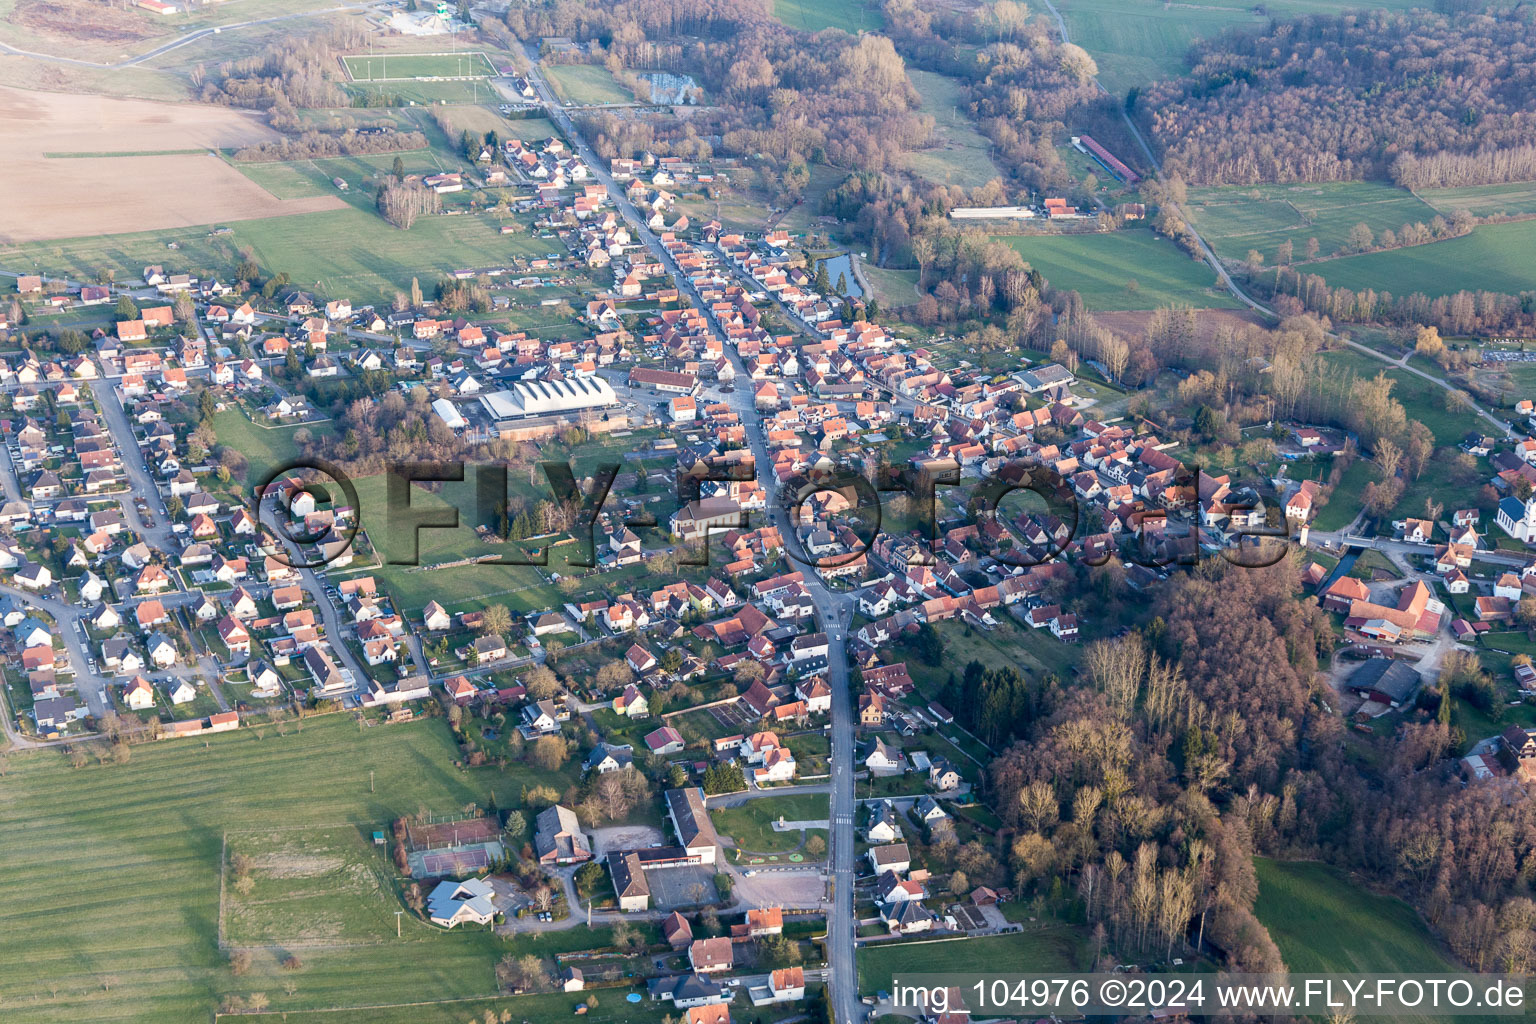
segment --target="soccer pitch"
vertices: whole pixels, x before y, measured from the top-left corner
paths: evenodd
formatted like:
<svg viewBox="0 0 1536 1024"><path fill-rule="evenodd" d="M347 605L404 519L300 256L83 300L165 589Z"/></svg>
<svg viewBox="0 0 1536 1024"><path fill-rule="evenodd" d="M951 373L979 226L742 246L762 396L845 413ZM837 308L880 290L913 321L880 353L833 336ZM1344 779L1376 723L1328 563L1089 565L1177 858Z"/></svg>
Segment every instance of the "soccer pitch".
<svg viewBox="0 0 1536 1024"><path fill-rule="evenodd" d="M350 79L355 82L372 82L463 79L493 77L499 73L486 53L479 51L453 53L422 53L387 55L355 55L342 57L342 61Z"/></svg>

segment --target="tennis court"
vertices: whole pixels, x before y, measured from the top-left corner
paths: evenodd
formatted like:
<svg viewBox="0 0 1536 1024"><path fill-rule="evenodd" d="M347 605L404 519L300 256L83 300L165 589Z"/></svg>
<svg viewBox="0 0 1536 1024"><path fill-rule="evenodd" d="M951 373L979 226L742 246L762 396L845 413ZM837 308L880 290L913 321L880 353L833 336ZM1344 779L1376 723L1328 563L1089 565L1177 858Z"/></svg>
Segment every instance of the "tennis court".
<svg viewBox="0 0 1536 1024"><path fill-rule="evenodd" d="M416 878L461 877L482 871L504 856L504 849L498 841L415 852L408 856L412 876Z"/></svg>

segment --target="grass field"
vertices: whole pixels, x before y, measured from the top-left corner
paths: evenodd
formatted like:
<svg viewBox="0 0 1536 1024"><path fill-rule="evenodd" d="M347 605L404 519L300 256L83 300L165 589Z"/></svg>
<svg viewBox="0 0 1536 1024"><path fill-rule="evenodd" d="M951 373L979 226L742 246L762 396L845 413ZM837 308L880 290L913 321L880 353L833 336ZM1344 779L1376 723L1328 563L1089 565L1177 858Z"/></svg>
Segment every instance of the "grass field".
<svg viewBox="0 0 1536 1024"><path fill-rule="evenodd" d="M373 55L356 55L342 57L342 61L350 77L355 81L380 81L480 77L491 77L497 75L497 70L487 55L481 51L456 53Z"/></svg>
<svg viewBox="0 0 1536 1024"><path fill-rule="evenodd" d="M818 32L828 28L837 28L852 34L862 31L877 31L884 27L884 20L878 4L860 0L829 0L819 3L814 0L773 0L773 15L790 28L808 32Z"/></svg>
<svg viewBox="0 0 1536 1024"><path fill-rule="evenodd" d="M502 139L515 138L530 141L546 138L556 133L553 124L546 118L511 119L502 117L492 106L464 104L453 106L440 107L433 114L447 117L454 130L451 134L453 139L466 130L482 135L489 132L496 132Z"/></svg>
<svg viewBox="0 0 1536 1024"><path fill-rule="evenodd" d="M583 64L563 65L544 64L540 68L562 101L566 103L587 105L596 104L627 103L633 101L633 95L619 84L604 67Z"/></svg>
<svg viewBox="0 0 1536 1024"><path fill-rule="evenodd" d="M348 183L349 189L371 196L380 180L391 171L396 157L401 160L407 174L433 174L445 169L430 148L369 156L338 157L288 162L237 163L233 165L244 175L281 199L340 194L332 179L339 178Z"/></svg>
<svg viewBox="0 0 1536 1024"><path fill-rule="evenodd" d="M299 453L298 445L294 441L295 432L306 428L313 436L322 437L332 433L329 421L299 426L276 426L269 428L256 425L243 410L237 407L214 413L214 428L220 443L231 446L243 454L248 461L246 483L254 485L263 481L278 467L291 462Z"/></svg>
<svg viewBox="0 0 1536 1024"><path fill-rule="evenodd" d="M946 941L911 942L866 946L857 951L860 993L890 990L892 977L904 973L958 973L975 972L981 964L1007 965L1006 970L1041 972L1073 969L1081 966L1082 939L1073 929L1063 926L1007 934Z"/></svg>
<svg viewBox="0 0 1536 1024"><path fill-rule="evenodd" d="M1344 472L1327 505L1320 510L1313 524L1317 530L1327 531L1339 530L1348 525L1360 511L1365 486L1379 477L1379 471L1374 464L1362 458L1357 460Z"/></svg>
<svg viewBox="0 0 1536 1024"><path fill-rule="evenodd" d="M1479 226L1469 235L1420 246L1339 258L1309 265L1309 270L1322 276L1330 286L1357 289L1369 287L1387 290L1398 296L1419 292L1433 297L1463 290L1484 290L1514 294L1536 288L1536 278L1531 269L1536 260L1536 221L1520 221Z"/></svg>
<svg viewBox="0 0 1536 1024"><path fill-rule="evenodd" d="M1267 21L1238 6L1165 5L1157 0L1065 0L1057 5L1066 21L1071 39L1089 51L1100 68L1099 79L1112 94L1123 96L1129 87L1177 75L1188 69L1185 56L1193 42L1236 25L1262 27Z"/></svg>
<svg viewBox="0 0 1536 1024"><path fill-rule="evenodd" d="M404 565L384 565L374 573L395 598L403 614L416 614L430 599L440 601L451 612L474 609L493 603L507 605L514 614L552 607L572 598L545 581L539 570L531 566L474 564L426 570ZM484 554L506 554L507 547L482 543L473 532L477 521L475 480L472 468L462 483L445 484L441 494L430 493L417 486L411 490L411 509L429 512L454 507L459 509L458 529L422 529L418 537L419 566L431 566ZM386 511L387 477L381 474L354 480L359 496L361 522L376 540L382 558L410 558L410 530L398 524L391 525ZM642 586L647 572L644 564L590 577L592 587ZM544 479L530 485L527 476L509 475L509 491L544 498L548 494ZM566 576L571 572L564 548L550 551L548 569ZM600 443L587 445L592 460L601 457L608 449ZM591 470L580 456L573 461L579 475ZM656 512L663 522L671 509Z"/></svg>
<svg viewBox="0 0 1536 1024"><path fill-rule="evenodd" d="M361 729L347 716L312 719L280 736L271 727L200 740L172 741L134 749L131 763L73 769L57 750L12 756L0 805L0 954L8 968L0 974L0 995L7 1024L76 1020L146 1022L205 1020L224 995L265 992L274 1009L302 1009L495 995L492 967L505 945L482 931L407 932L410 954L395 946L392 926L384 944L304 950L302 971L282 971L275 951L257 952L247 976L233 976L218 945L222 840L227 832L285 829L374 829L422 806L446 814L470 804L515 803L522 788L544 780L519 764L507 770L462 773L451 766L458 752L442 720ZM60 878L92 879L89 884L60 885Z"/></svg>
<svg viewBox="0 0 1536 1024"><path fill-rule="evenodd" d="M918 274L917 270L904 270L875 267L864 261L861 265L861 272L869 284L875 298L884 309L910 305L919 298L916 288Z"/></svg>
<svg viewBox="0 0 1536 1024"><path fill-rule="evenodd" d="M555 993L426 1005L404 1005L373 1007L358 1011L285 1013L281 1019L286 1024L473 1024L484 1019L484 1012L510 1010L513 1020L546 1021L571 1017L575 1007L583 1003L587 993ZM672 1008L666 1001L645 1000L633 1004L625 1002L625 989L608 989L596 993L600 1004L580 1018L584 1024L649 1024L661 1021ZM252 1020L268 1020L272 1018L251 1015Z"/></svg>
<svg viewBox="0 0 1536 1024"><path fill-rule="evenodd" d="M559 243L526 235L501 236L493 219L475 216L421 217L409 231L396 230L370 211L354 206L345 209L235 223L228 234L214 236L207 227L77 238L0 248L0 260L28 265L34 260L54 273L94 281L98 270L113 269L119 273L154 262L167 261L167 244L176 243L175 263L195 273L205 270L226 277L238 260L241 247L249 247L264 270L287 272L294 283L327 295L347 296L355 303L388 303L397 291L408 291L413 276L429 291L438 276L466 266L498 266L518 254L545 256L560 250ZM371 194L350 196L353 201L371 202Z"/></svg>
<svg viewBox="0 0 1536 1024"><path fill-rule="evenodd" d="M1258 858L1255 863L1260 889L1254 911L1280 949L1287 968L1294 972L1427 972L1453 969L1414 910L1401 900L1373 894L1323 864L1286 862Z"/></svg>
<svg viewBox="0 0 1536 1024"><path fill-rule="evenodd" d="M1099 79L1111 94L1122 98L1129 87L1187 72L1186 56L1192 42L1234 27L1263 28L1273 18L1319 13L1338 13L1340 6L1329 0L1279 0L1263 5L1263 16L1256 15L1254 6L1233 4L1220 0L1194 0L1186 3L1166 4L1156 0L1061 0L1056 5L1066 22L1071 40L1089 51L1100 68ZM1404 9L1423 6L1422 0L1381 0L1371 8Z"/></svg>
<svg viewBox="0 0 1536 1024"><path fill-rule="evenodd" d="M1325 258L1346 248L1350 229L1363 222L1377 235L1387 229L1397 232L1406 222L1430 223L1437 211L1410 192L1378 182L1351 182L1347 183L1238 186L1190 189L1185 210L1192 222L1223 259L1243 261L1250 249L1258 249L1269 265L1276 263L1278 246L1285 240L1292 241L1295 261L1303 260L1309 238L1318 239L1320 256ZM1401 293L1392 283L1384 281L1375 286Z"/></svg>
<svg viewBox="0 0 1536 1024"><path fill-rule="evenodd" d="M1447 413L1443 403L1444 389L1405 369L1390 367L1377 359L1354 350L1326 352L1324 360L1333 369L1353 372L1357 377L1372 378L1383 371L1394 382L1392 396L1404 405L1408 418L1422 421L1434 434L1437 445L1443 446L1457 443L1470 431L1480 428L1482 421L1473 413Z"/></svg>
<svg viewBox="0 0 1536 1024"><path fill-rule="evenodd" d="M1536 214L1536 183L1527 182L1458 188L1418 190L1419 197L1448 216L1459 209L1466 209L1478 217L1499 216L1514 216Z"/></svg>
<svg viewBox="0 0 1536 1024"><path fill-rule="evenodd" d="M979 186L1002 175L990 157L990 143L963 111L964 89L956 79L936 73L909 69L909 77L923 99L922 111L935 118L934 143L930 148L906 155L906 165L908 169L934 182L972 187Z"/></svg>
<svg viewBox="0 0 1536 1024"><path fill-rule="evenodd" d="M238 946L278 945L288 948L379 942L395 939L394 910L402 908L389 883L390 866L381 848L371 845L368 830L357 826L227 832L221 927L227 943ZM232 865L237 857L250 859L249 883L242 883ZM412 919L412 934L428 932L422 922Z"/></svg>
<svg viewBox="0 0 1536 1024"><path fill-rule="evenodd" d="M1213 288L1214 274L1207 266L1188 257L1168 240L1157 237L1149 230L1137 229L1102 234L1015 236L1005 238L1031 265L1042 272L1054 288L1077 290L1090 310L1146 310L1173 303L1209 308L1231 308L1238 304L1228 293Z"/></svg>
<svg viewBox="0 0 1536 1024"><path fill-rule="evenodd" d="M444 80L358 81L346 83L345 90L358 96L389 97L396 102L426 106L441 104L476 104L498 99L499 95L490 83L479 78L454 80Z"/></svg>
<svg viewBox="0 0 1536 1024"><path fill-rule="evenodd" d="M804 820L826 820L829 812L828 797L823 794L791 794L750 800L737 807L718 809L710 813L718 831L733 838L740 850L756 853L783 853L793 851L801 845L802 834L798 831L775 832L771 824L781 817L787 821ZM825 839L825 829L807 830L807 835L820 834Z"/></svg>

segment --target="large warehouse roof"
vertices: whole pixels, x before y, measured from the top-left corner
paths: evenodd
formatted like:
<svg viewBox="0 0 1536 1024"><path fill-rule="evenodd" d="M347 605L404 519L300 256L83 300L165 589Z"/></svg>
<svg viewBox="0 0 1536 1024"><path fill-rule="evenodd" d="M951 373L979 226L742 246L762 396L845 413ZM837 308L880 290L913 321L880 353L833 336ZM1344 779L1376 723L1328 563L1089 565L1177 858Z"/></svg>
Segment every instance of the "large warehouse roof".
<svg viewBox="0 0 1536 1024"><path fill-rule="evenodd" d="M493 419L499 420L517 417L547 415L613 405L617 404L617 397L607 381L596 377L582 378L577 377L559 381L515 381L509 389L482 396L481 402Z"/></svg>
<svg viewBox="0 0 1536 1024"><path fill-rule="evenodd" d="M450 429L458 429L467 425L467 421L458 411L452 402L444 398L438 398L432 404L432 408Z"/></svg>

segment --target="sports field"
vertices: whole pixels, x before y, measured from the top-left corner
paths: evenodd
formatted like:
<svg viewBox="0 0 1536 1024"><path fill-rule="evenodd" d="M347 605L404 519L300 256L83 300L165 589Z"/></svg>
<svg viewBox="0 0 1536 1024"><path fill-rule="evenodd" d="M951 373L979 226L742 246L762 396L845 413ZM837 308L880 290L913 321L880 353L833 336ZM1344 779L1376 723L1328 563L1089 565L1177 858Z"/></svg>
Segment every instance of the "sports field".
<svg viewBox="0 0 1536 1024"><path fill-rule="evenodd" d="M1076 235L1011 236L1003 238L1048 279L1052 287L1079 291L1090 310L1148 310L1172 303L1215 308L1234 308L1238 303L1226 291L1214 288L1215 274L1206 264L1191 259L1172 243L1144 229Z"/></svg>
<svg viewBox="0 0 1536 1024"><path fill-rule="evenodd" d="M318 828L243 830L225 833L220 926L226 944L239 947L277 945L293 948L380 942L396 938L394 910L404 908L392 889L386 848L371 845L370 830L356 825ZM413 933L426 930L419 920L411 919Z"/></svg>
<svg viewBox="0 0 1536 1024"><path fill-rule="evenodd" d="M1361 289L1370 287L1400 296L1419 292L1433 297L1463 290L1481 290L1514 294L1536 289L1536 221L1519 221L1480 226L1465 236L1419 246L1340 258L1309 265L1309 270L1322 276L1329 285Z"/></svg>
<svg viewBox="0 0 1536 1024"><path fill-rule="evenodd" d="M477 51L470 52L379 55L355 55L341 57L344 66L351 80L367 82L490 77L497 75L497 69L485 53Z"/></svg>
<svg viewBox="0 0 1536 1024"><path fill-rule="evenodd" d="M516 614L552 607L576 598L545 581L538 568L520 565L468 564L425 570L405 565L386 565L373 572L404 614L415 615L430 600L437 600L451 612L473 610L492 603L505 605ZM477 482L472 468L463 482L443 484L437 494L413 485L410 494L411 509L428 514L458 508L458 529L422 529L418 535L419 566L435 566L483 555L507 555L507 546L487 544L477 538ZM408 559L411 554L411 531L399 523L391 524L387 509L387 477L382 474L354 480L360 503L360 518L384 558ZM575 594L605 588L616 594L631 586L642 586L649 570L642 564L587 577ZM633 443L633 437L605 442L600 439L586 443L571 461L580 480L598 461L614 457L619 446ZM540 473L532 483L526 473L508 474L508 491L534 501L549 497L548 483ZM566 576L589 571L568 565L575 546L566 546L549 551L547 570ZM541 455L552 460L571 456L557 445L545 443ZM658 520L664 523L675 504L652 505ZM600 531L595 544L603 543Z"/></svg>
<svg viewBox="0 0 1536 1024"><path fill-rule="evenodd" d="M564 103L588 105L632 102L634 96L618 83L607 69L599 66L582 64L560 65L544 64L540 68L553 89Z"/></svg>
<svg viewBox="0 0 1536 1024"><path fill-rule="evenodd" d="M282 736L271 726L198 740L167 741L135 748L128 764L74 767L56 750L14 755L9 762L0 814L0 988L6 1024L42 1024L63 1019L126 1022L203 1021L225 996L264 992L274 1009L304 1009L495 994L493 968L505 945L482 931L406 930L403 948L393 937L394 908L386 900L388 931L382 944L303 948L301 970L283 970L280 948L257 950L247 975L234 976L219 945L223 840L282 829L312 829L320 857L330 857L347 834L364 834L422 806L441 814L459 813L466 804L513 806L524 786L549 781L518 763L504 771L464 772L452 767L459 752L442 720L361 729L346 715L290 723ZM373 898L359 890L356 898L328 897L327 916L346 906L345 931L376 935ZM316 879L270 877L289 873L270 859L270 847L251 897L276 896L269 886L303 887ZM241 935L280 937L273 901L255 917L235 915L234 926ZM367 855L351 847L346 856L359 864Z"/></svg>
<svg viewBox="0 0 1536 1024"><path fill-rule="evenodd" d="M934 182L974 188L1002 175L990 157L990 144L964 112L965 95L959 80L932 72L909 69L908 75L923 99L922 110L936 119L932 143L929 148L908 154L904 160L908 169Z"/></svg>
<svg viewBox="0 0 1536 1024"><path fill-rule="evenodd" d="M1383 230L1399 231L1405 223L1428 223L1440 212L1409 192L1380 182L1338 183L1191 188L1184 209L1190 220L1224 260L1243 261L1251 248L1259 250L1268 266L1276 263L1278 246L1288 239L1293 245L1293 261L1304 260L1309 239L1317 238L1319 256L1324 259L1347 248L1350 229L1363 222L1378 236ZM1386 283L1375 285L1399 292Z"/></svg>
<svg viewBox="0 0 1536 1024"><path fill-rule="evenodd" d="M816 32L829 28L837 28L852 34L862 31L877 31L885 25L879 4L858 0L773 0L773 15L790 28L808 32Z"/></svg>

